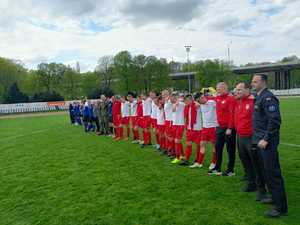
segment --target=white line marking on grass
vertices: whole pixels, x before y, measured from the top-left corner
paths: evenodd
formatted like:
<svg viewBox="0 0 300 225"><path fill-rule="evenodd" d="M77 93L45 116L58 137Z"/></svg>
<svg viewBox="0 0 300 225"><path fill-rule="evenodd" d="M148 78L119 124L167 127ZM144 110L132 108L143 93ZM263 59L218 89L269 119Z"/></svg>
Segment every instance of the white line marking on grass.
<svg viewBox="0 0 300 225"><path fill-rule="evenodd" d="M3 141L11 140L17 138L25 137L27 136L31 136L35 134L46 132L48 129L42 129L44 130L39 130L29 133L21 135L17 135L6 137L0 139L0 142Z"/></svg>
<svg viewBox="0 0 300 225"><path fill-rule="evenodd" d="M289 143L281 143L281 144L286 146L293 147L300 148L300 145Z"/></svg>

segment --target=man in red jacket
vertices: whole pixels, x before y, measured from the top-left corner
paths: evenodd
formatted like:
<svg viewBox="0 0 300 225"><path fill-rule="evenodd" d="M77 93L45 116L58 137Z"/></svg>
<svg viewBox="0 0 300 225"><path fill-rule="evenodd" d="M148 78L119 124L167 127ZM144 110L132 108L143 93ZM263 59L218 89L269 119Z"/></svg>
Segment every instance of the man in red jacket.
<svg viewBox="0 0 300 225"><path fill-rule="evenodd" d="M266 184L263 172L263 164L262 160L260 156L256 150L252 145L252 137L253 133L252 118L254 110L254 96L250 95L250 84L243 83L239 83L236 87L236 99L237 99L235 107L235 125L237 133L237 138L238 150L241 161L245 171L247 182L246 186L241 190L244 192L252 192L258 190L257 195L257 199L266 204L269 200L266 189Z"/></svg>
<svg viewBox="0 0 300 225"><path fill-rule="evenodd" d="M218 96L214 99L216 100L216 104L217 120L219 125L216 131L217 136L216 145L216 152L217 160L215 168L209 171L209 174L221 175L226 176L234 176L235 155L236 141L236 133L234 127L234 110L235 100L233 96L229 94L227 84L223 82L217 84L217 90ZM226 142L226 146L228 154L228 161L227 170L222 174L221 170L222 164L222 157L224 145Z"/></svg>
<svg viewBox="0 0 300 225"><path fill-rule="evenodd" d="M254 164L255 162L254 156L252 153L252 131L253 133L252 126L252 116L254 108L254 97L250 93L250 85L245 83L239 83L236 87L236 99L237 99L234 112L234 118L235 126L237 134L237 141L239 156L241 160L244 169L247 182L246 186L241 190L244 192L251 192L256 191L257 187L256 186L256 176Z"/></svg>

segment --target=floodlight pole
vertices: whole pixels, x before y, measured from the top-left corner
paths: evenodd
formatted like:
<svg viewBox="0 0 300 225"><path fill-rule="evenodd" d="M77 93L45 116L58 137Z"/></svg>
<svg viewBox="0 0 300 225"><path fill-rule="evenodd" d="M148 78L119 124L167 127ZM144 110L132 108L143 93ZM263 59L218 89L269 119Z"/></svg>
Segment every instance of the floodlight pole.
<svg viewBox="0 0 300 225"><path fill-rule="evenodd" d="M232 43L232 41L230 41L227 46L228 60L228 64L230 68L231 66L231 61L230 50L230 46Z"/></svg>
<svg viewBox="0 0 300 225"><path fill-rule="evenodd" d="M189 58L189 54L192 46L191 45L188 45L184 46L186 50L187 56L187 62L188 68L188 72L191 72L189 70L190 59ZM190 73L188 75L189 89L189 93L191 93L191 84Z"/></svg>

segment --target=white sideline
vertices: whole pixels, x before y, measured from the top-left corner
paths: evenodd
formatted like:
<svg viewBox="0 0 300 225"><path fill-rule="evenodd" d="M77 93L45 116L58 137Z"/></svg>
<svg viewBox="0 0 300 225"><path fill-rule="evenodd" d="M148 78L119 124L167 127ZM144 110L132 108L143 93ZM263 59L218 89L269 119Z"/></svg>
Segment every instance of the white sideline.
<svg viewBox="0 0 300 225"><path fill-rule="evenodd" d="M2 141L9 140L22 137L29 136L40 133L46 132L49 129L42 129L44 130L39 130L29 133L21 135L18 135L6 137L0 139L0 143ZM291 147L300 148L300 145L296 144L282 142L279 144Z"/></svg>
<svg viewBox="0 0 300 225"><path fill-rule="evenodd" d="M300 148L300 145L289 143L280 143L281 145L290 146L288 147L293 147Z"/></svg>
<svg viewBox="0 0 300 225"><path fill-rule="evenodd" d="M5 141L13 139L27 136L31 136L38 133L42 133L47 131L49 129L42 129L44 130L39 130L29 133L21 135L18 135L6 137L0 139L0 143L2 141Z"/></svg>

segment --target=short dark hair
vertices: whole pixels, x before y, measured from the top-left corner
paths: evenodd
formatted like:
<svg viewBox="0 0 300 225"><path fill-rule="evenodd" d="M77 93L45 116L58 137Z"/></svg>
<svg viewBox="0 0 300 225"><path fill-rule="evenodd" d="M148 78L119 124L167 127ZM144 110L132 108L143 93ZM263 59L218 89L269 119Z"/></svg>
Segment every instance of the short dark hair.
<svg viewBox="0 0 300 225"><path fill-rule="evenodd" d="M200 98L203 94L198 92L194 94L194 99L196 100Z"/></svg>
<svg viewBox="0 0 300 225"><path fill-rule="evenodd" d="M259 76L263 82L264 81L266 84L268 81L268 75L266 74L254 74L254 76Z"/></svg>
<svg viewBox="0 0 300 225"><path fill-rule="evenodd" d="M133 97L134 98L136 98L136 94L134 92L130 91L127 93L127 97L129 95Z"/></svg>
<svg viewBox="0 0 300 225"><path fill-rule="evenodd" d="M248 82L241 82L238 84L243 84L245 89L251 89L252 88L250 83Z"/></svg>

